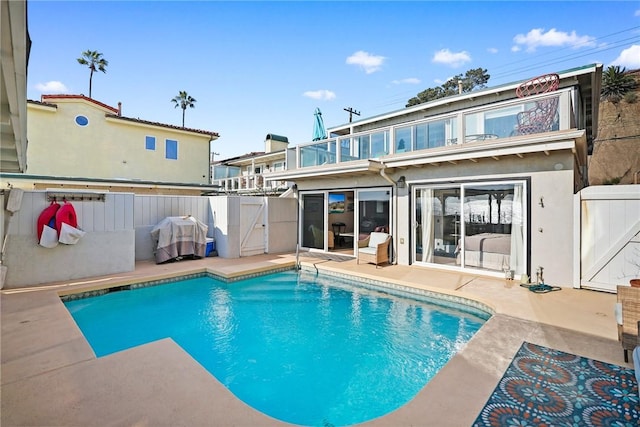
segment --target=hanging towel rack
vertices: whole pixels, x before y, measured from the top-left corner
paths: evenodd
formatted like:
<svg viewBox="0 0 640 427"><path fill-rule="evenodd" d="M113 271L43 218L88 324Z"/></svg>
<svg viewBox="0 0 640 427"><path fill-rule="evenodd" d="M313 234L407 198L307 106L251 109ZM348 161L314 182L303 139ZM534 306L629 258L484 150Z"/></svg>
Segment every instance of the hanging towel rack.
<svg viewBox="0 0 640 427"><path fill-rule="evenodd" d="M104 202L106 193L102 192L82 191L49 191L49 189L46 193L46 197L49 202L56 201L60 202L65 200L68 201L99 201Z"/></svg>

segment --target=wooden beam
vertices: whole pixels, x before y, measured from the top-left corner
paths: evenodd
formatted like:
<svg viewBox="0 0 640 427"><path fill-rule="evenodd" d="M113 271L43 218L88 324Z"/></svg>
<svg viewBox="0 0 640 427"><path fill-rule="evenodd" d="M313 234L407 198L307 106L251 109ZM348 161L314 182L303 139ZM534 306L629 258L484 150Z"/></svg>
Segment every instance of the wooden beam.
<svg viewBox="0 0 640 427"><path fill-rule="evenodd" d="M544 150L544 154L548 156L550 155L550 154L549 150Z"/></svg>
<svg viewBox="0 0 640 427"><path fill-rule="evenodd" d="M454 165L457 165L457 162L456 161L448 160L447 162Z"/></svg>
<svg viewBox="0 0 640 427"><path fill-rule="evenodd" d="M516 153L517 156L522 159L523 157L524 159L524 155L520 153Z"/></svg>
<svg viewBox="0 0 640 427"><path fill-rule="evenodd" d="M491 156L494 160L498 161L501 159L497 156Z"/></svg>
<svg viewBox="0 0 640 427"><path fill-rule="evenodd" d="M475 163L478 163L478 160L473 158L470 158L469 160Z"/></svg>

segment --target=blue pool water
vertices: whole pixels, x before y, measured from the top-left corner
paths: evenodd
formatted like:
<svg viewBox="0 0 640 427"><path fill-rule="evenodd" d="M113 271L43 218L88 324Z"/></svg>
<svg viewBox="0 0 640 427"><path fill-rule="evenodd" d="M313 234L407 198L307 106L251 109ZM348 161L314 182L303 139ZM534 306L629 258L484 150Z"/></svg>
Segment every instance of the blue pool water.
<svg viewBox="0 0 640 427"><path fill-rule="evenodd" d="M384 415L407 403L474 334L488 317L353 286L339 278L290 271L229 283L205 277L64 302L98 357L170 336L236 396L254 408L280 420L302 425L351 425Z"/></svg>

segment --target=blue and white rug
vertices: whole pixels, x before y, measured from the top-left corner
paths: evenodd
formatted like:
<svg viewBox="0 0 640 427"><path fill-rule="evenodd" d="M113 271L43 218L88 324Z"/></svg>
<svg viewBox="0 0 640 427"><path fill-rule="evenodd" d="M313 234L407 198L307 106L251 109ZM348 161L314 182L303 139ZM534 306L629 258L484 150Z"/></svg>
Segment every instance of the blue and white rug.
<svg viewBox="0 0 640 427"><path fill-rule="evenodd" d="M640 400L638 394L638 386L633 369L597 361L537 345L525 342L518 351L487 403L472 426L595 426L636 427L640 426Z"/></svg>

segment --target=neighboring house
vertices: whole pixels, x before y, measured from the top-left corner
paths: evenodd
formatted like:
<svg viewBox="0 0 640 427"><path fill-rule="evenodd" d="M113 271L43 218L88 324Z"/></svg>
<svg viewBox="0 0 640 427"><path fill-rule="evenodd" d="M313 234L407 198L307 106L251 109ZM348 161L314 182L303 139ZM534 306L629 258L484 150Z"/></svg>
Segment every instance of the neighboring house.
<svg viewBox="0 0 640 427"><path fill-rule="evenodd" d="M265 152L253 152L240 156L223 160L212 162L212 168L213 184L219 187L219 192L227 194L260 195L271 195L282 194L291 186L284 180L270 180L264 179L272 173L286 170L286 151L289 143L287 137L272 134L268 134L265 139Z"/></svg>
<svg viewBox="0 0 640 427"><path fill-rule="evenodd" d="M92 182L92 188L110 188L110 181L149 185L162 184L174 184L178 186L206 187L211 191L209 162L210 144L220 136L215 132L181 127L121 116L121 105L115 108L82 95L43 95L41 101L27 101L28 117L27 125L28 147L28 160L25 179L31 177L36 183L33 188L53 187L62 178Z"/></svg>
<svg viewBox="0 0 640 427"><path fill-rule="evenodd" d="M328 129L331 138L287 149L287 171L273 173L269 179L295 181L300 206L299 239L303 248L322 251L337 250L357 256L357 241L375 230L389 230L392 236L392 258L397 264L430 266L457 271L468 271L496 276L534 276L540 271L546 283L570 286L573 280L574 228L577 220L574 211L574 194L587 184L587 145L596 137L602 66L598 64L567 70L555 76L556 87L545 93L521 93L518 82L440 99ZM327 231L318 238L317 229Z"/></svg>

